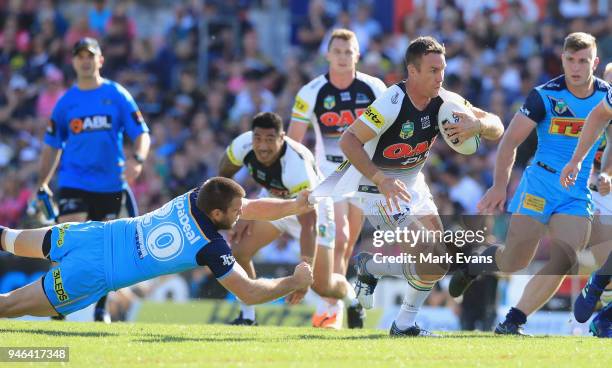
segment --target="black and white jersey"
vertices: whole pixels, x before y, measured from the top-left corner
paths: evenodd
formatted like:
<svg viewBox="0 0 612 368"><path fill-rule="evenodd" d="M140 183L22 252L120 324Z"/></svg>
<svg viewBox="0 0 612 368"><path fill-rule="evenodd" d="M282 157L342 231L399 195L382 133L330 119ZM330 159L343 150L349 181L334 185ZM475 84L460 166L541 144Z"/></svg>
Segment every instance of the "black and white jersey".
<svg viewBox="0 0 612 368"><path fill-rule="evenodd" d="M317 162L325 175L329 174L325 166L331 166L331 171L345 159L338 145L339 138L345 129L354 122L373 101L381 95L386 88L385 84L379 79L363 73L357 72L354 80L348 88L341 90L332 85L329 79L329 74L321 75L302 87L295 98L295 103L292 110L292 124L307 123L313 126L316 139L315 155Z"/></svg>
<svg viewBox="0 0 612 368"><path fill-rule="evenodd" d="M470 103L458 94L442 89L437 97L433 98L423 111L416 108L405 91L405 80L392 86L385 91L382 96L372 103L361 116L360 120L376 133L376 137L365 144L364 148L374 163L387 174L401 179L407 183L413 182L424 164L439 132L437 121L440 107L444 101L451 100L471 107ZM360 184L372 184L366 178L362 178Z"/></svg>
<svg viewBox="0 0 612 368"><path fill-rule="evenodd" d="M283 144L279 158L270 166L263 165L256 158L252 145L253 135L251 130L235 138L227 149L227 156L232 163L237 166L246 166L252 178L269 192L271 196L279 198L293 198L304 189L312 190L322 180L317 168L312 153L303 145L287 137Z"/></svg>

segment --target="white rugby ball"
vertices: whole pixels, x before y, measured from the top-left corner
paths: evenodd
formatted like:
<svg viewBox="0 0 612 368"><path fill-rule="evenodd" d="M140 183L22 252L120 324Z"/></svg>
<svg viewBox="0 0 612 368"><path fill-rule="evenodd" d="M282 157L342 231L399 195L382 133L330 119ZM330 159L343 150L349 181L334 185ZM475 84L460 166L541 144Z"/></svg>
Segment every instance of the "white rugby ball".
<svg viewBox="0 0 612 368"><path fill-rule="evenodd" d="M471 137L463 142L462 144L457 144L458 138L450 139L444 130L443 125L447 123L455 124L459 121L459 117L454 113L455 111L464 112L473 116L473 112L464 105L453 101L444 101L440 107L438 114L438 125L440 133L447 144L457 152L465 155L469 155L473 154L477 151L480 144L480 136L478 135Z"/></svg>

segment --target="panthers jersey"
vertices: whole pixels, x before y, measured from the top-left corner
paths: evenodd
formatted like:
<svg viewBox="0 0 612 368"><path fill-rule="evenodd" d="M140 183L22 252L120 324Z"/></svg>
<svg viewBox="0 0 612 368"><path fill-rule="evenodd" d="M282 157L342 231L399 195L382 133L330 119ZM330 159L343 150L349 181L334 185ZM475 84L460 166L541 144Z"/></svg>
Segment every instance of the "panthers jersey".
<svg viewBox="0 0 612 368"><path fill-rule="evenodd" d="M338 141L343 131L359 117L368 105L381 95L386 88L385 84L379 79L363 73L357 72L354 80L348 88L341 90L332 85L329 79L329 74L321 75L302 87L295 98L295 103L292 110L292 124L301 123L312 124L316 138L315 155L318 163L323 171L323 164L327 162L338 164L345 159L339 146Z"/></svg>
<svg viewBox="0 0 612 368"><path fill-rule="evenodd" d="M551 172L559 173L571 158L575 149L585 120L590 111L605 97L609 87L606 82L598 78L594 79L594 91L591 96L584 98L579 98L573 95L567 88L564 74L532 90L519 111L537 124L538 145L533 162ZM601 143L601 137L587 154L577 178L577 187L586 187L597 150Z"/></svg>
<svg viewBox="0 0 612 368"><path fill-rule="evenodd" d="M95 192L118 192L127 186L122 176L124 164L123 137L124 132L133 140L141 134L149 131L147 126L135 102L127 90L117 83L105 79L100 87L92 90L81 90L76 85L70 88L60 99L54 108L43 142L52 147L63 150L58 171L58 187L66 187Z"/></svg>
<svg viewBox="0 0 612 368"><path fill-rule="evenodd" d="M284 199L296 197L299 192L306 189L311 190L321 181L321 176L318 171L312 153L303 145L287 137L282 146L279 158L270 166L266 166L258 161L254 152L252 143L253 137L252 131L248 131L235 138L227 149L227 156L234 166L246 166L252 178L269 192L271 196Z"/></svg>
<svg viewBox="0 0 612 368"><path fill-rule="evenodd" d="M114 290L162 275L185 271L200 266L208 266L217 279L223 278L232 271L235 260L228 245L207 216L196 207L198 188L177 197L157 210L135 218L121 219L105 223L106 252L105 250L107 281L110 289Z"/></svg>
<svg viewBox="0 0 612 368"><path fill-rule="evenodd" d="M415 180L426 160L439 132L437 121L439 109L444 101L452 100L470 107L472 105L458 94L442 89L437 97L433 98L423 110L419 110L413 105L411 100L405 91L405 80L392 86L385 91L382 96L372 103L359 119L376 133L376 137L365 143L364 148L374 163L388 175L398 178L410 186ZM365 187L372 186L371 181L363 176L360 182Z"/></svg>

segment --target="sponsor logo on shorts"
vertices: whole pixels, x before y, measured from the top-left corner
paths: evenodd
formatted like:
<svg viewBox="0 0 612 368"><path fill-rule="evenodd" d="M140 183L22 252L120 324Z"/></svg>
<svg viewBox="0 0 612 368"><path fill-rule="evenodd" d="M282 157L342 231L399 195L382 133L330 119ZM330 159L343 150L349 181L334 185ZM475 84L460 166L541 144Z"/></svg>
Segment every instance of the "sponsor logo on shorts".
<svg viewBox="0 0 612 368"><path fill-rule="evenodd" d="M56 244L57 247L60 248L63 246L66 232L66 230L72 225L68 224L63 224L58 227L58 238Z"/></svg>
<svg viewBox="0 0 612 368"><path fill-rule="evenodd" d="M327 229L326 225L322 224L320 224L318 228L318 235L323 238L325 238L326 237Z"/></svg>
<svg viewBox="0 0 612 368"><path fill-rule="evenodd" d="M380 113L371 105L370 105L363 114L364 117L377 128L380 129L384 124L384 119Z"/></svg>
<svg viewBox="0 0 612 368"><path fill-rule="evenodd" d="M543 213L545 207L546 201L544 198L540 197L530 194L525 194L523 201L523 208L531 210L536 212Z"/></svg>
<svg viewBox="0 0 612 368"><path fill-rule="evenodd" d="M54 290L58 299L60 302L64 302L71 298L69 296L65 290L63 285L63 281L61 276L61 272L59 268L57 268L52 271L53 280L54 284Z"/></svg>
<svg viewBox="0 0 612 368"><path fill-rule="evenodd" d="M89 131L112 130L111 116L105 115L95 115L93 116L89 116L77 118L72 119L69 124L70 129L73 134L79 134L83 132Z"/></svg>
<svg viewBox="0 0 612 368"><path fill-rule="evenodd" d="M584 123L584 119L576 118L556 117L552 117L549 129L549 133L571 137L579 137L583 127Z"/></svg>

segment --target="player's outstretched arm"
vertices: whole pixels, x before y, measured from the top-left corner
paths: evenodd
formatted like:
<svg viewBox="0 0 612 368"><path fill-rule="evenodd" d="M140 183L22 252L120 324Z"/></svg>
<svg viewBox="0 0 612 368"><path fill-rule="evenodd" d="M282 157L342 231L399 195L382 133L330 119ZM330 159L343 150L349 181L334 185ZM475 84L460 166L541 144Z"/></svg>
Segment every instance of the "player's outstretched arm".
<svg viewBox="0 0 612 368"><path fill-rule="evenodd" d="M565 166L561 173L560 178L561 185L565 187L574 185L577 175L580 170L583 161L588 152L602 132L602 131L612 118L612 108L606 108L606 101L601 101L589 114L586 119L575 150L570 162Z"/></svg>
<svg viewBox="0 0 612 368"><path fill-rule="evenodd" d="M219 280L222 286L237 296L243 302L249 305L265 303L282 297L296 290L307 288L313 283L312 267L303 261L296 266L293 275L287 277L271 279L250 279L246 273L239 264L235 263L233 267L233 271L226 277Z"/></svg>
<svg viewBox="0 0 612 368"><path fill-rule="evenodd" d="M251 220L270 221L293 215L298 215L312 210L313 206L309 201L308 197L310 193L309 191L301 191L296 198L287 200L273 198L247 199L243 199L242 213L241 218L245 220Z"/></svg>

